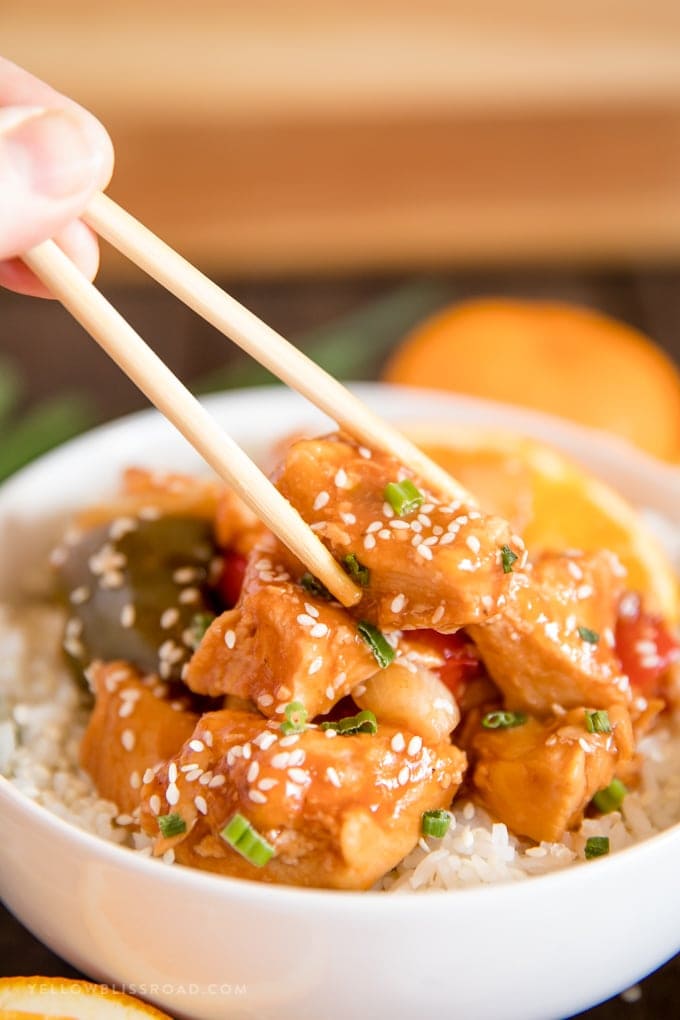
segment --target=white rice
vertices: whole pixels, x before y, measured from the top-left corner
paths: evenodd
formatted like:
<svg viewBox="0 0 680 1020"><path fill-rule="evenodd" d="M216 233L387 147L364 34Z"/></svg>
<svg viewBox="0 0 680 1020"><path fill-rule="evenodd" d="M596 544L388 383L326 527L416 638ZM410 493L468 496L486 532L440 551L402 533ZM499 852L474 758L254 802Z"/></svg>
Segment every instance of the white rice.
<svg viewBox="0 0 680 1020"><path fill-rule="evenodd" d="M63 662L61 646L64 618L60 610L44 606L0 607L0 772L23 793L59 817L85 830L146 855L151 853L149 837L125 827L130 819L121 815L115 804L100 797L88 775L79 767L79 747L90 713L90 700ZM564 842L534 844L518 839L471 802L456 803L450 828L444 839L421 839L414 849L376 888L400 892L461 888L493 883L523 880L532 875L545 874L584 860L584 844L589 835L608 836L612 853L680 822L680 712L674 718L639 743L643 764L639 789L627 795L620 810L596 819L586 819L578 832L566 835ZM655 519L654 528L680 569L680 535L665 521L665 534Z"/></svg>

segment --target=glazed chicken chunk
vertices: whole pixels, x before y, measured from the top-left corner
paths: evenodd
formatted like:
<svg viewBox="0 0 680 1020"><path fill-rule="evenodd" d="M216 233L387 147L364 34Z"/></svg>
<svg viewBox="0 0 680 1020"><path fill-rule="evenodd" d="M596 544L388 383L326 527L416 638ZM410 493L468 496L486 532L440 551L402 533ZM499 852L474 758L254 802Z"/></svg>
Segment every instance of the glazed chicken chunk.
<svg viewBox="0 0 680 1020"><path fill-rule="evenodd" d="M209 695L228 694L252 701L265 716L277 716L291 700L304 705L310 717L325 713L338 701L377 670L376 660L357 630L356 621L340 606L315 596L291 580L288 572L260 548L251 559L238 607L221 615L212 623L185 671L185 681L192 690Z"/></svg>
<svg viewBox="0 0 680 1020"><path fill-rule="evenodd" d="M175 690L176 697L172 697L172 687L153 675L145 677L127 663L119 661L107 663L94 663L88 672L95 697L95 705L81 744L80 757L82 766L92 777L101 796L116 803L122 813L131 814L139 805L139 793L145 773L176 753L189 737L200 717L190 710L187 699Z"/></svg>
<svg viewBox="0 0 680 1020"><path fill-rule="evenodd" d="M249 713L226 710L205 714L182 749L145 784L142 791L142 827L156 839L156 854L172 848L177 861L225 874L260 880L330 888L367 889L398 862L417 842L423 812L448 806L461 780L466 761L464 753L447 742L430 745L412 733L379 724L377 732L343 735L332 729L309 728L286 736L278 724ZM256 867L235 850L224 836L225 829L235 817L245 819L274 851L266 867ZM167 838L159 829L169 814L181 831Z"/></svg>
<svg viewBox="0 0 680 1020"><path fill-rule="evenodd" d="M444 500L417 486L416 507L400 514L385 495L388 485L413 481L404 467L393 457L360 447L340 436L296 442L289 450L276 483L283 495L294 505L340 563L350 557L368 572L360 578L365 590L359 610L385 631L433 627L445 633L474 622L484 622L503 605L513 578L503 564L526 557L522 542L502 519L482 515L475 507Z"/></svg>
<svg viewBox="0 0 680 1020"><path fill-rule="evenodd" d="M616 704L605 710L578 708L543 721L530 718L520 725L502 729L477 729L469 744L472 761L472 781L475 793L492 815L502 821L516 834L538 841L559 841L567 830L578 826L592 797L610 784L620 766L631 760L634 745L630 716L623 706Z"/></svg>
<svg viewBox="0 0 680 1020"><path fill-rule="evenodd" d="M627 704L630 699L629 680L623 673L613 648L617 606L622 590L622 569L617 559L607 552L588 554L544 555L513 589L501 614L484 626L469 627L469 631L492 678L501 690L508 707L540 714L550 713L555 704L567 708L587 704L603 709L614 703Z"/></svg>

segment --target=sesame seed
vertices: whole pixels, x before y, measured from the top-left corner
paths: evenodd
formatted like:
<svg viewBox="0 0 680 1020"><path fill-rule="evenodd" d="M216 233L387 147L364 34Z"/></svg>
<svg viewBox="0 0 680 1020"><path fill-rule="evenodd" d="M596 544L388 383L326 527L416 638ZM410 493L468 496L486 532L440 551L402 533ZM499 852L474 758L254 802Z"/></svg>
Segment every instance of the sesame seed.
<svg viewBox="0 0 680 1020"><path fill-rule="evenodd" d="M329 685L325 691L326 697L330 700L334 699L335 693L335 689L333 685Z"/></svg>
<svg viewBox="0 0 680 1020"><path fill-rule="evenodd" d="M260 790L254 789L250 789L248 795L250 800L256 803L260 804L264 804L268 801L266 797Z"/></svg>
<svg viewBox="0 0 680 1020"><path fill-rule="evenodd" d="M207 771L202 773L198 780L199 784L203 786L208 786L212 779L213 775L212 770Z"/></svg>
<svg viewBox="0 0 680 1020"><path fill-rule="evenodd" d="M317 511L322 509L329 503L330 497L328 492L324 490L319 493L316 497L313 504L313 510Z"/></svg>
<svg viewBox="0 0 680 1020"><path fill-rule="evenodd" d="M135 735L133 731L129 729L125 729L121 735L121 744L126 751L130 752L134 749L135 743Z"/></svg>
<svg viewBox="0 0 680 1020"><path fill-rule="evenodd" d="M465 821L470 821L474 818L475 812L475 808L472 802L468 801L463 808L463 817Z"/></svg>
<svg viewBox="0 0 680 1020"><path fill-rule="evenodd" d="M257 778L259 774L260 767L258 761L252 761L247 771L246 778L249 783L254 783Z"/></svg>
<svg viewBox="0 0 680 1020"><path fill-rule="evenodd" d="M336 737L337 735L337 731L329 728L324 731L324 735L327 739L331 739Z"/></svg>
<svg viewBox="0 0 680 1020"><path fill-rule="evenodd" d="M299 785L287 780L285 788L285 793L287 797L298 797L302 793L302 789Z"/></svg>
<svg viewBox="0 0 680 1020"><path fill-rule="evenodd" d="M438 537L433 535L424 540L423 543L426 546L433 547L431 546L437 545L439 540Z"/></svg>
<svg viewBox="0 0 680 1020"><path fill-rule="evenodd" d="M433 555L430 548L426 544L421 542L416 548L416 552L423 558L427 560L433 560Z"/></svg>
<svg viewBox="0 0 680 1020"><path fill-rule="evenodd" d="M327 778L331 783L331 784L337 788L341 788L341 781L339 776L336 770L333 766L328 766L326 769L325 774Z"/></svg>
<svg viewBox="0 0 680 1020"><path fill-rule="evenodd" d="M272 768L282 770L288 768L290 761L290 752L279 752L273 756L270 763Z"/></svg>
<svg viewBox="0 0 680 1020"><path fill-rule="evenodd" d="M304 764L306 757L305 751L301 748L297 748L293 751L289 753L289 766L300 766Z"/></svg>
<svg viewBox="0 0 680 1020"><path fill-rule="evenodd" d="M479 539L476 535L471 535L467 537L466 542L467 547L475 554L479 553L481 548L481 544Z"/></svg>
<svg viewBox="0 0 680 1020"><path fill-rule="evenodd" d="M377 520L370 523L366 529L366 534L371 534L381 530L384 526L382 520Z"/></svg>
<svg viewBox="0 0 680 1020"><path fill-rule="evenodd" d="M391 520L389 525L392 529L399 530L410 530L410 526L409 522L399 519Z"/></svg>
<svg viewBox="0 0 680 1020"><path fill-rule="evenodd" d="M264 731L251 741L254 744L264 751L268 750L271 746L277 742L277 738L275 734L268 731Z"/></svg>
<svg viewBox="0 0 680 1020"><path fill-rule="evenodd" d="M445 607L443 603L437 607L432 616L432 623L435 624L439 622L444 615L445 611Z"/></svg>
<svg viewBox="0 0 680 1020"><path fill-rule="evenodd" d="M319 622L312 627L310 631L310 636L314 638L320 638L324 637L329 633L329 629L327 625L323 623Z"/></svg>
<svg viewBox="0 0 680 1020"><path fill-rule="evenodd" d="M86 585L81 585L73 590L70 595L71 604L78 605L82 604L88 600L90 596L90 590Z"/></svg>
<svg viewBox="0 0 680 1020"><path fill-rule="evenodd" d="M391 742L391 746L392 750L396 752L400 752L404 750L405 746L405 739L402 733L398 731L392 738Z"/></svg>
<svg viewBox="0 0 680 1020"><path fill-rule="evenodd" d="M431 528L432 524L430 517L426 514L422 512L418 514L417 520L425 527Z"/></svg>
<svg viewBox="0 0 680 1020"><path fill-rule="evenodd" d="M339 488L346 488L348 484L348 477L346 471L341 467L336 473L334 480L335 484Z"/></svg>
<svg viewBox="0 0 680 1020"><path fill-rule="evenodd" d="M365 459L371 459L372 455L371 450L364 446L358 446L358 452L361 457Z"/></svg>
<svg viewBox="0 0 680 1020"><path fill-rule="evenodd" d="M246 742L242 747L242 754L245 759L248 760L252 757L252 750L250 742Z"/></svg>
<svg viewBox="0 0 680 1020"><path fill-rule="evenodd" d="M585 753L589 753L593 752L594 748L584 737L580 737L578 742L580 746Z"/></svg>
<svg viewBox="0 0 680 1020"><path fill-rule="evenodd" d="M455 541L456 535L455 533L447 532L440 537L439 542L440 545L443 546L450 544Z"/></svg>
<svg viewBox="0 0 680 1020"><path fill-rule="evenodd" d="M281 747L289 747L293 746L298 743L300 738L298 734L290 734L284 737L278 742Z"/></svg>
<svg viewBox="0 0 680 1020"><path fill-rule="evenodd" d="M376 541L373 534L368 534L364 537L363 544L364 549L369 550L373 549L376 545Z"/></svg>
<svg viewBox="0 0 680 1020"><path fill-rule="evenodd" d="M277 705L275 709L275 714L282 715L284 714L287 708L287 703L284 701Z"/></svg>
<svg viewBox="0 0 680 1020"><path fill-rule="evenodd" d="M308 602L303 605L307 614L317 620L319 616L319 610L315 606Z"/></svg>
<svg viewBox="0 0 680 1020"><path fill-rule="evenodd" d="M433 535L437 536L441 536L444 532L444 528L439 525L435 525L432 529L433 533Z"/></svg>
<svg viewBox="0 0 680 1020"><path fill-rule="evenodd" d="M141 787L141 778L138 771L134 770L130 775L129 782L131 788L136 790Z"/></svg>
<svg viewBox="0 0 680 1020"><path fill-rule="evenodd" d="M209 788L217 788L223 786L226 782L226 777L222 774L218 774L213 776L210 780L208 784Z"/></svg>
<svg viewBox="0 0 680 1020"><path fill-rule="evenodd" d="M361 697L365 694L367 689L365 684L359 684L353 689L352 694L355 698Z"/></svg>
<svg viewBox="0 0 680 1020"><path fill-rule="evenodd" d="M394 518L395 511L394 510L389 503L385 502L383 504L383 515L389 519Z"/></svg>
<svg viewBox="0 0 680 1020"><path fill-rule="evenodd" d="M310 615L305 613L300 613L296 618L297 622L302 626L307 627L313 626L315 622L314 618Z"/></svg>
<svg viewBox="0 0 680 1020"><path fill-rule="evenodd" d="M319 656L314 659L311 663L308 669L308 675L314 675L322 668L323 664L323 658Z"/></svg>
<svg viewBox="0 0 680 1020"><path fill-rule="evenodd" d="M176 763L172 762L168 768L168 779L170 783L175 783L178 777L178 771Z"/></svg>
<svg viewBox="0 0 680 1020"><path fill-rule="evenodd" d="M272 789L277 785L279 781L275 778L271 777L266 777L261 779L258 783L258 788L263 791L268 791Z"/></svg>
<svg viewBox="0 0 680 1020"><path fill-rule="evenodd" d="M420 534L422 531L422 524L416 520L410 522L410 528L413 533Z"/></svg>
<svg viewBox="0 0 680 1020"><path fill-rule="evenodd" d="M467 559L462 559L458 564L458 569L462 571L466 571L471 572L475 570L475 566L471 560Z"/></svg>
<svg viewBox="0 0 680 1020"><path fill-rule="evenodd" d="M194 804L197 810L203 815L207 815L208 811L208 807L205 799L202 795L198 795L194 797Z"/></svg>
<svg viewBox="0 0 680 1020"><path fill-rule="evenodd" d="M171 806L175 806L179 802L180 796L179 790L176 784L172 783L168 785L166 792L166 799L167 803Z"/></svg>
<svg viewBox="0 0 680 1020"><path fill-rule="evenodd" d="M160 624L161 628L166 630L171 628L178 622L180 614L178 608L172 607L164 610L160 618Z"/></svg>
<svg viewBox="0 0 680 1020"><path fill-rule="evenodd" d="M204 742L198 739L192 739L188 745L190 749L196 752L201 752L205 750Z"/></svg>
<svg viewBox="0 0 680 1020"><path fill-rule="evenodd" d="M154 778L156 774L154 768L147 768L144 773L142 778L144 784L150 783Z"/></svg>
<svg viewBox="0 0 680 1020"><path fill-rule="evenodd" d="M235 645L236 641L236 632L232 629L228 629L224 635L224 643L228 649L233 649Z"/></svg>
<svg viewBox="0 0 680 1020"><path fill-rule="evenodd" d="M579 600L588 598L593 595L593 587L587 584L583 584L578 587L576 591L576 596Z"/></svg>
<svg viewBox="0 0 680 1020"><path fill-rule="evenodd" d="M173 581L178 584L182 585L189 584L197 580L199 580L202 575L202 571L196 568L186 566L188 567L180 567L173 572Z"/></svg>
<svg viewBox="0 0 680 1020"><path fill-rule="evenodd" d="M308 774L303 769L294 767L288 769L288 775L292 781L300 785L304 785L308 780Z"/></svg>
<svg viewBox="0 0 680 1020"><path fill-rule="evenodd" d="M386 528L382 528L377 534L377 537L383 540L390 540L392 532Z"/></svg>
<svg viewBox="0 0 680 1020"><path fill-rule="evenodd" d="M397 594L391 602L391 611L394 613L400 613L404 608L407 602L406 596L402 593Z"/></svg>
<svg viewBox="0 0 680 1020"><path fill-rule="evenodd" d="M120 615L120 622L122 627L129 628L134 625L136 617L136 611L134 605L129 603L122 607Z"/></svg>
<svg viewBox="0 0 680 1020"><path fill-rule="evenodd" d="M261 695L257 697L258 704L264 707L268 707L272 705L274 700L272 695L266 693Z"/></svg>
<svg viewBox="0 0 680 1020"><path fill-rule="evenodd" d="M193 604L200 600L200 593L198 589L194 587L186 587L180 593L178 599L181 604Z"/></svg>
<svg viewBox="0 0 680 1020"><path fill-rule="evenodd" d="M408 783L410 776L410 771L407 765L404 765L400 770L397 777L399 785L402 786L406 785Z"/></svg>
<svg viewBox="0 0 680 1020"><path fill-rule="evenodd" d="M422 748L422 738L419 735L413 736L409 742L407 751L408 755L413 756L419 753Z"/></svg>
<svg viewBox="0 0 680 1020"><path fill-rule="evenodd" d="M356 524L357 519L353 513L349 512L341 512L340 517L343 523L347 525L352 525Z"/></svg>
<svg viewBox="0 0 680 1020"><path fill-rule="evenodd" d="M151 811L154 815L158 815L161 810L161 803L160 798L157 794L153 794L149 800L149 807Z"/></svg>

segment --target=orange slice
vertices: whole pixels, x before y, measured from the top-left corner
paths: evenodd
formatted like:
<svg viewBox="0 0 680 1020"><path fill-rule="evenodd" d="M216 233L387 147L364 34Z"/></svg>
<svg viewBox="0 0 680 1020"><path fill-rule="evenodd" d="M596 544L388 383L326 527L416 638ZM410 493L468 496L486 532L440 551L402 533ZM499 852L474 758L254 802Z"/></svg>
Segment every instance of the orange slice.
<svg viewBox="0 0 680 1020"><path fill-rule="evenodd" d="M615 491L557 450L527 437L467 427L422 425L409 427L409 435L477 497L482 509L505 516L523 538L532 556L545 550L580 549L586 551L608 549L617 554L627 570L629 587L644 594L647 607L671 620L678 619L679 607L678 581L657 539L631 505Z"/></svg>
<svg viewBox="0 0 680 1020"><path fill-rule="evenodd" d="M93 983L67 979L36 976L24 977L0 978L0 1020L172 1020L168 1015L130 996Z"/></svg>
<svg viewBox="0 0 680 1020"><path fill-rule="evenodd" d="M447 390L527 406L620 434L658 458L680 460L680 374L670 359L643 334L625 324L589 309L557 304L496 299L473 301L446 308L416 327L401 344L386 367L384 378L390 382Z"/></svg>

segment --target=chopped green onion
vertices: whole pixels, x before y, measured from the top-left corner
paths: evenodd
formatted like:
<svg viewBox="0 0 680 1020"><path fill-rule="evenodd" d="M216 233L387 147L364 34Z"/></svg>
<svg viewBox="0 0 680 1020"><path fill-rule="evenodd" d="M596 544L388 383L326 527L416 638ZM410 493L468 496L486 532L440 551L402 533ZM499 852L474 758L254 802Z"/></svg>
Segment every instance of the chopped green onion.
<svg viewBox="0 0 680 1020"><path fill-rule="evenodd" d="M619 809L627 793L627 788L620 780L615 778L611 782L608 787L602 789L595 794L592 803L601 813L606 814Z"/></svg>
<svg viewBox="0 0 680 1020"><path fill-rule="evenodd" d="M360 621L357 628L359 633L372 652L376 660L381 668L386 668L394 659L396 654L394 649L389 643L382 632L378 628L366 621Z"/></svg>
<svg viewBox="0 0 680 1020"><path fill-rule="evenodd" d="M505 543L501 548L501 558L504 574L513 572L513 565L518 558L517 554Z"/></svg>
<svg viewBox="0 0 680 1020"><path fill-rule="evenodd" d="M350 577L363 587L368 587L370 580L370 570L359 561L354 553L344 556L341 562L344 568Z"/></svg>
<svg viewBox="0 0 680 1020"><path fill-rule="evenodd" d="M305 572L300 579L300 585L310 594L331 601L333 597L326 587L322 583L319 579L314 576L311 572Z"/></svg>
<svg viewBox="0 0 680 1020"><path fill-rule="evenodd" d="M241 813L236 813L220 833L221 837L238 853L250 863L257 867L261 867L268 863L275 852L274 847L256 831L247 819Z"/></svg>
<svg viewBox="0 0 680 1020"><path fill-rule="evenodd" d="M158 816L157 821L159 829L163 837L170 838L185 833L187 828L186 823L179 813L171 813L166 815Z"/></svg>
<svg viewBox="0 0 680 1020"><path fill-rule="evenodd" d="M445 835L450 826L452 818L450 812L442 809L425 811L422 816L421 825L423 835L441 838Z"/></svg>
<svg viewBox="0 0 680 1020"><path fill-rule="evenodd" d="M592 644L598 644L600 636L599 633L584 626L578 626L578 633L581 639L586 642Z"/></svg>
<svg viewBox="0 0 680 1020"><path fill-rule="evenodd" d="M592 711L585 709L585 722L586 728L589 733L611 733L611 724L606 710L598 710Z"/></svg>
<svg viewBox="0 0 680 1020"><path fill-rule="evenodd" d="M286 735L303 732L305 730L308 717L308 713L304 705L298 701L294 701L287 705L284 712L285 718L280 727L281 731Z"/></svg>
<svg viewBox="0 0 680 1020"><path fill-rule="evenodd" d="M391 482L386 485L384 492L384 498L390 505L397 515L401 517L412 513L424 503L424 496L410 479L405 479L400 482Z"/></svg>
<svg viewBox="0 0 680 1020"><path fill-rule="evenodd" d="M356 715L343 718L339 720L323 722L319 727L323 730L334 730L340 735L346 736L361 733L367 733L373 735L377 733L378 727L376 716L369 710L363 710Z"/></svg>
<svg viewBox="0 0 680 1020"><path fill-rule="evenodd" d="M191 644L194 650L199 646L207 630L215 619L215 615L208 612L202 612L194 615L191 620L188 628L191 636Z"/></svg>
<svg viewBox="0 0 680 1020"><path fill-rule="evenodd" d="M526 723L528 718L525 713L498 710L488 713L482 718L481 723L484 728L491 729L501 729L517 727Z"/></svg>
<svg viewBox="0 0 680 1020"><path fill-rule="evenodd" d="M587 838L585 846L585 859L591 859L609 854L610 845L609 838L601 836L594 836Z"/></svg>

